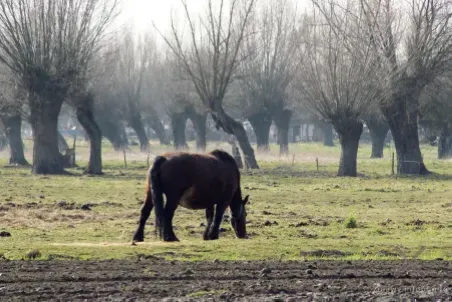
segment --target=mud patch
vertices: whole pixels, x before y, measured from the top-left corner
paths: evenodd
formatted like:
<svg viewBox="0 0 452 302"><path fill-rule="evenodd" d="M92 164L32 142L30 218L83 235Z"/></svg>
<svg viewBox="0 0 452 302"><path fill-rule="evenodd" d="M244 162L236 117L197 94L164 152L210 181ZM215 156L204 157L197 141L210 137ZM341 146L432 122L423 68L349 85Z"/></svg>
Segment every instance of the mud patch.
<svg viewBox="0 0 452 302"><path fill-rule="evenodd" d="M451 301L452 291L452 276L449 263L442 261L318 261L314 262L304 261L274 262L250 261L229 261L189 262L167 261L153 257L140 256L129 260L85 261L72 260L34 261L10 261L2 263L2 274L0 278L0 287L3 301L34 301L38 300L53 301L67 300L76 301L162 301L165 297L179 301L190 301L206 298L213 301L323 301L327 300L342 301L388 301L405 300L430 301L434 298L443 301ZM415 268L420 268L420 277L410 278L407 272ZM395 267L401 268L395 272Z"/></svg>

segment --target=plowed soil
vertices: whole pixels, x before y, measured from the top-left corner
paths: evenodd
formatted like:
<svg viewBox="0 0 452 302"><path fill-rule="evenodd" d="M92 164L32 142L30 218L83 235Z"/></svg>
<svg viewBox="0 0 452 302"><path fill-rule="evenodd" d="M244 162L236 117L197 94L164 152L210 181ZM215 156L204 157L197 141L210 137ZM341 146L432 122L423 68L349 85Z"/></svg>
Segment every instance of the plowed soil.
<svg viewBox="0 0 452 302"><path fill-rule="evenodd" d="M0 301L195 301L389 301L406 301L402 298L417 301L452 301L452 266L450 262L440 260L427 262L417 261L335 261L263 262L252 261L246 262L199 262L193 263L168 261L151 256L140 256L135 260L87 261L64 260L34 261L0 261Z"/></svg>

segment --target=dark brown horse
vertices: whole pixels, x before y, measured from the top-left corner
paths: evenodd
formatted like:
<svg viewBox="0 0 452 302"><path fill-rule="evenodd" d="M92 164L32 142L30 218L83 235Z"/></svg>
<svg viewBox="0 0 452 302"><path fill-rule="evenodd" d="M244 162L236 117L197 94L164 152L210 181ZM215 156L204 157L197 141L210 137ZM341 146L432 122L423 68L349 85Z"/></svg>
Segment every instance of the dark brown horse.
<svg viewBox="0 0 452 302"><path fill-rule="evenodd" d="M153 165L148 172L147 180L146 199L142 209L138 228L134 234L133 241L140 242L144 240L144 226L154 206L155 208L156 221L155 226L161 238L165 241L178 241L173 229L172 222L175 210L180 205L186 208L195 210L202 209L206 210L207 225L203 236L204 240L211 240L218 239L220 226L226 208L230 206L231 214L231 224L238 238L247 238L246 229L246 213L245 206L248 200L248 196L242 199L240 184L240 173L234 158L225 152L218 149L206 154L177 152L164 154L155 158ZM163 193L166 197L166 203L164 207Z"/></svg>

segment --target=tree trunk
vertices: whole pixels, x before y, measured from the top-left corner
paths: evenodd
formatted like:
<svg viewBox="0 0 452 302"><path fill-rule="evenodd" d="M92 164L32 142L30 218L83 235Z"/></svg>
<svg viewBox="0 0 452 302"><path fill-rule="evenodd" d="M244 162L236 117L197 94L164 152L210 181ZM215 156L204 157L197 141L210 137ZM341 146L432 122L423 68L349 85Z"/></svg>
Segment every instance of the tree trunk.
<svg viewBox="0 0 452 302"><path fill-rule="evenodd" d="M95 175L102 175L102 136L100 128L96 122L94 118L93 111L93 103L94 101L92 95L86 95L77 106L76 111L77 118L87 135L90 142L90 156L87 169L86 168L85 173Z"/></svg>
<svg viewBox="0 0 452 302"><path fill-rule="evenodd" d="M357 177L357 156L359 144L360 137L362 133L363 129L363 125L360 121L343 119L339 120L333 121L333 125L335 129L338 134L341 147L341 156L338 174L339 176Z"/></svg>
<svg viewBox="0 0 452 302"><path fill-rule="evenodd" d="M141 120L141 116L138 114L139 115L134 115L129 118L129 123L130 127L134 130L138 138L140 145L140 150L144 152L146 152L150 150L150 146L148 137L147 137L143 124Z"/></svg>
<svg viewBox="0 0 452 302"><path fill-rule="evenodd" d="M243 153L245 157L245 164L251 169L259 169L259 167L255 157L254 151L250 143L243 125L239 122L236 121L225 112L221 105L217 102L213 102L214 106L212 113L212 117L218 129L220 128L227 133L235 136Z"/></svg>
<svg viewBox="0 0 452 302"><path fill-rule="evenodd" d="M70 149L65 138L64 137L61 133L62 132L58 131L58 146L60 154L64 154L68 149Z"/></svg>
<svg viewBox="0 0 452 302"><path fill-rule="evenodd" d="M323 133L323 140L324 146L333 147L334 147L334 143L333 126L332 124L322 120L319 120L317 124Z"/></svg>
<svg viewBox="0 0 452 302"><path fill-rule="evenodd" d="M301 125L297 125L292 128L292 138L291 142L294 143L298 142L297 141L297 136L300 136L301 138Z"/></svg>
<svg viewBox="0 0 452 302"><path fill-rule="evenodd" d="M366 119L366 124L369 130L372 142L372 151L371 158L383 158L383 154L385 141L387 135L389 131L389 127L387 123L384 119L377 116L372 116Z"/></svg>
<svg viewBox="0 0 452 302"><path fill-rule="evenodd" d="M100 128L103 137L108 139L112 145L115 151L119 151L127 148L128 144L128 141L124 126L119 117L112 116L105 112L100 113L101 109L96 109L95 114L95 120Z"/></svg>
<svg viewBox="0 0 452 302"><path fill-rule="evenodd" d="M0 132L0 151L3 151L9 144L8 145L8 140L6 136L5 135L1 129Z"/></svg>
<svg viewBox="0 0 452 302"><path fill-rule="evenodd" d="M323 132L320 126L314 123L312 133L312 137L311 141L314 142L320 142L322 139Z"/></svg>
<svg viewBox="0 0 452 302"><path fill-rule="evenodd" d="M419 114L418 110L419 99L419 95L416 91L416 87L405 87L402 94L400 91L389 104L384 104L381 108L383 113L386 118L392 134L396 149L397 155L397 174L413 174L424 175L430 173L425 166L420 149L418 129L418 118Z"/></svg>
<svg viewBox="0 0 452 302"><path fill-rule="evenodd" d="M172 113L170 117L171 119L172 130L173 136L173 142L175 150L184 150L188 149L188 145L186 139L185 131L186 127L186 123L188 118L185 112L181 112L183 113Z"/></svg>
<svg viewBox="0 0 452 302"><path fill-rule="evenodd" d="M66 174L65 170L64 170L62 158L58 146L58 117L63 103L61 98L48 95L41 96L34 96L37 98L29 102L30 112L30 123L33 130L33 138L34 142L33 149L33 165L32 172L35 174Z"/></svg>
<svg viewBox="0 0 452 302"><path fill-rule="evenodd" d="M234 159L239 169L241 169L243 168L243 164L241 156L239 150L239 148L237 147L235 142L231 142L231 152L232 156Z"/></svg>
<svg viewBox="0 0 452 302"><path fill-rule="evenodd" d="M205 113L201 114L197 113L195 109L192 107L188 108L187 108L186 112L193 125L194 129L196 133L196 147L198 151L204 152L206 148L207 143L206 142L206 137L207 133L206 132L207 114Z"/></svg>
<svg viewBox="0 0 452 302"><path fill-rule="evenodd" d="M10 114L6 113L4 114L0 114L0 118L4 126L5 134L8 140L10 149L10 153L9 164L29 166L28 162L25 158L22 138L21 135L22 118L20 114Z"/></svg>
<svg viewBox="0 0 452 302"><path fill-rule="evenodd" d="M330 124L328 124L324 130L324 146L333 147L334 147L334 143L333 126Z"/></svg>
<svg viewBox="0 0 452 302"><path fill-rule="evenodd" d="M445 125L441 130L439 138L438 147L438 159L445 159L452 158L452 132L449 126Z"/></svg>
<svg viewBox="0 0 452 302"><path fill-rule="evenodd" d="M167 136L165 132L165 129L160 119L156 118L152 118L150 122L150 125L153 130L156 134L159 139L160 144L163 145L169 145L169 142Z"/></svg>
<svg viewBox="0 0 452 302"><path fill-rule="evenodd" d="M247 118L253 128L256 137L257 145L257 149L259 152L268 153L270 149L269 148L269 141L270 129L272 122L272 117L264 107L259 112Z"/></svg>
<svg viewBox="0 0 452 302"><path fill-rule="evenodd" d="M421 143L424 142L429 144L432 146L434 146L436 142L438 134L435 128L437 128L432 125L432 122L419 120L418 124L419 126L419 140Z"/></svg>
<svg viewBox="0 0 452 302"><path fill-rule="evenodd" d="M288 136L289 130L290 120L292 115L292 111L287 109L283 109L285 110L277 112L273 115L273 119L277 128L278 140L278 142L280 146L280 155L287 155L289 151L289 134Z"/></svg>

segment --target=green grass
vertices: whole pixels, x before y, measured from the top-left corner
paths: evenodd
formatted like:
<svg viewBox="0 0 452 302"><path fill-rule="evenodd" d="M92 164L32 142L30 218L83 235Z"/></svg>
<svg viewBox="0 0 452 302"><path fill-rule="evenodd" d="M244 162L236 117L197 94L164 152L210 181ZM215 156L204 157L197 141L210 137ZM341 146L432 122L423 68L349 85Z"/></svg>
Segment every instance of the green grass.
<svg viewBox="0 0 452 302"><path fill-rule="evenodd" d="M358 157L359 178L336 178L340 152L339 146L329 148L313 143L292 144L290 156L279 158L276 146L271 146L271 155L257 155L261 170L243 171L243 192L250 195L248 213L250 241L236 239L228 222L221 225L226 231L220 234L220 240L207 242L201 239L204 228L199 225L206 222L204 212L178 208L174 219L175 231L181 243L163 243L154 238L152 222L154 218L152 213L147 225L145 243L132 246L131 239L136 227L144 191L144 184L147 165L147 154L141 154L135 146L128 154L128 168L124 168L123 155L112 150L109 144L104 143L105 176L99 177L84 176L81 169L70 169L74 176L33 176L28 168L0 168L0 231L9 231L13 236L0 238L0 255L8 259L27 259L27 253L34 251L37 259L54 259L59 258L94 259L131 258L141 255L153 255L167 259L194 260L218 260L259 259L286 260L310 258L330 258L342 251L341 259L386 259L408 257L424 246L425 250L419 257L423 259L452 259L452 162L435 160L436 148L423 145L422 150L427 167L436 174L425 177L407 177L391 176L391 148L385 148L385 159L370 159L370 145L361 145ZM88 153L88 145L80 140L77 145L79 166L85 166ZM168 149L152 142L153 156ZM74 209L65 209L56 205L62 201L75 204ZM82 211L79 206L86 203L96 204L91 211ZM0 166L6 164L6 152L1 152ZM346 228L351 218L355 219L355 228ZM327 257L317 250L337 252ZM31 146L27 141L27 158L30 158ZM318 173L315 162L317 157L320 165ZM210 143L209 149L219 146Z"/></svg>

